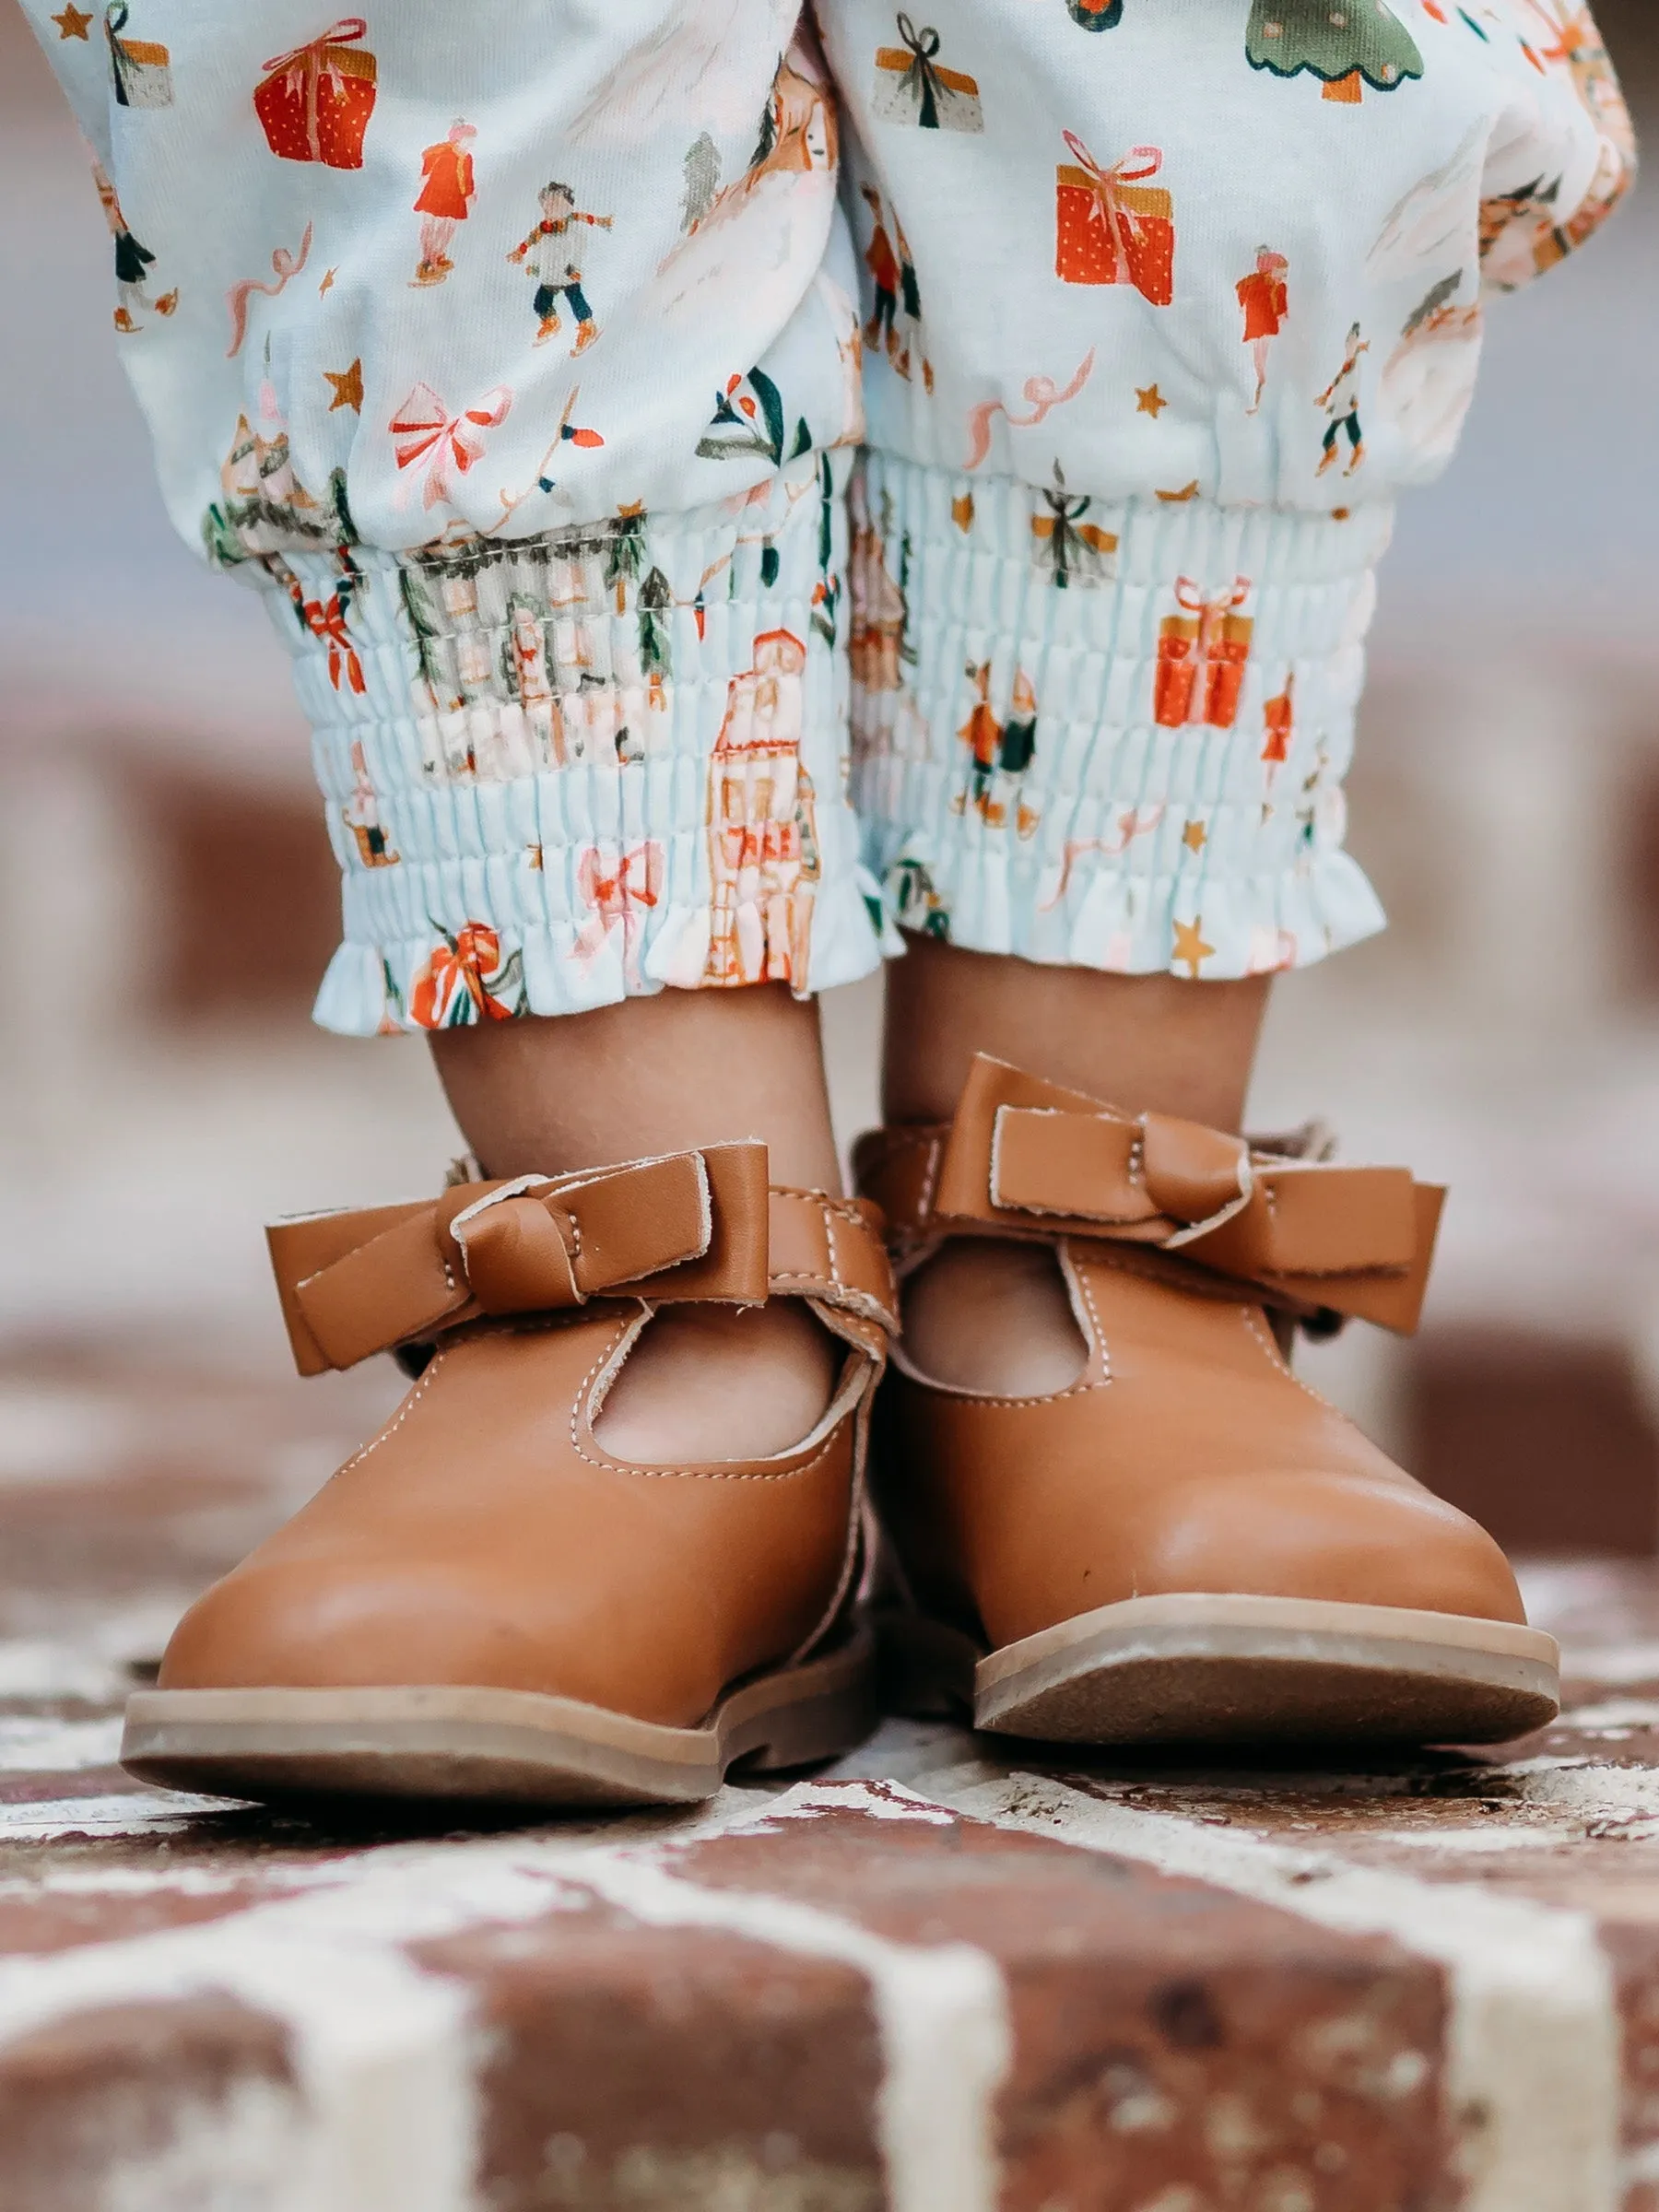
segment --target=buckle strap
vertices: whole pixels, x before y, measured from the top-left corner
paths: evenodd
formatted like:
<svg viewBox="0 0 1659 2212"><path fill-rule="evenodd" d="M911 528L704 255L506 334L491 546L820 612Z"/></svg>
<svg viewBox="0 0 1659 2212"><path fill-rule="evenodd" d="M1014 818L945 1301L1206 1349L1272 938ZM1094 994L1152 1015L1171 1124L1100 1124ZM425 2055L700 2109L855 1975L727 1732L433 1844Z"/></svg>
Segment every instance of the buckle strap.
<svg viewBox="0 0 1659 2212"><path fill-rule="evenodd" d="M879 1208L866 1200L841 1200L822 1191L774 1186L770 1194L770 1283L772 1292L809 1297L875 1323L889 1335L897 1335L899 1324L896 1294L884 1237L885 1223Z"/></svg>
<svg viewBox="0 0 1659 2212"><path fill-rule="evenodd" d="M1418 1326L1444 1192L1416 1182L1404 1168L1336 1166L1306 1155L1317 1139L1251 1140L1158 1113L1135 1115L982 1055L975 1060L950 1125L877 1132L854 1151L860 1184L883 1206L901 1246L974 1228L1139 1245L1174 1255L1303 1316L1324 1311L1368 1319L1405 1335Z"/></svg>

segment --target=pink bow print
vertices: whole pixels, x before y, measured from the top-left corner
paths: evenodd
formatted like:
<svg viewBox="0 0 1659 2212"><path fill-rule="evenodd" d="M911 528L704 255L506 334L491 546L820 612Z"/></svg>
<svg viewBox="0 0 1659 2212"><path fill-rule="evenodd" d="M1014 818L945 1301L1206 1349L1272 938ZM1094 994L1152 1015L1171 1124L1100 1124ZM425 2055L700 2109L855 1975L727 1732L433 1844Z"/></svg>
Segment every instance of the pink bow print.
<svg viewBox="0 0 1659 2212"><path fill-rule="evenodd" d="M452 474L465 474L481 457L486 447L477 431L500 426L512 408L513 394L510 387L499 384L460 413L451 415L443 400L425 382L418 382L388 427L394 441L397 469L423 468L426 475L421 503L429 509L451 496Z"/></svg>
<svg viewBox="0 0 1659 2212"><path fill-rule="evenodd" d="M593 911L576 938L574 949L579 959L589 961L604 948L613 929L622 927L625 968L629 979L638 980L637 942L645 910L655 909L663 894L665 853L663 842L651 839L610 859L596 846L584 852L577 871L577 889L582 901Z"/></svg>

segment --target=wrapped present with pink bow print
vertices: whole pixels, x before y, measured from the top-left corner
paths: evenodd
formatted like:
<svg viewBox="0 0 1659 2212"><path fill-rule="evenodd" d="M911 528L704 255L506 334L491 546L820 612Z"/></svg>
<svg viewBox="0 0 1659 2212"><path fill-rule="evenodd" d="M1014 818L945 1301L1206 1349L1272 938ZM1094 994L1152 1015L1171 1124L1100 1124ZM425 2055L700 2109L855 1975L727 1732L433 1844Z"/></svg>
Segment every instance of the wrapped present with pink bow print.
<svg viewBox="0 0 1659 2212"><path fill-rule="evenodd" d="M1077 136L1067 130L1062 135L1075 160L1058 165L1056 180L1056 273L1064 282L1077 284L1131 284L1154 306L1169 306L1172 301L1175 230L1171 194L1148 182L1163 166L1161 148L1145 146L1133 148L1110 169L1102 169Z"/></svg>
<svg viewBox="0 0 1659 2212"><path fill-rule="evenodd" d="M356 43L367 35L367 24L361 18L340 18L314 41L263 63L266 74L253 91L253 105L272 152L282 159L343 169L362 168L366 127L375 104L377 65L372 53L357 50Z"/></svg>
<svg viewBox="0 0 1659 2212"><path fill-rule="evenodd" d="M1232 729L1237 720L1254 627L1254 618L1242 613L1253 588L1249 580L1241 577L1221 594L1208 599L1190 578L1178 578L1174 594L1180 612L1160 621L1155 677L1155 720L1161 727L1177 728L1198 723L1218 729Z"/></svg>

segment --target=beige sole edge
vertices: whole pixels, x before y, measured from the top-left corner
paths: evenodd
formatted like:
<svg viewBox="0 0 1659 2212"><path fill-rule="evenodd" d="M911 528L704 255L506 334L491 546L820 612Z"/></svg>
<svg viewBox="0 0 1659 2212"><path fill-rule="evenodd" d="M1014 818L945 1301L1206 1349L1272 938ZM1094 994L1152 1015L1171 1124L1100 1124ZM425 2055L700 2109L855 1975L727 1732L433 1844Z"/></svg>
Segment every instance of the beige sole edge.
<svg viewBox="0 0 1659 2212"><path fill-rule="evenodd" d="M968 1708L980 1729L1037 1739L1100 1745L1297 1741L1488 1743L1508 1740L1547 1724L1559 1710L1559 1648L1549 1635L1512 1624L1402 1608L1230 1594L1171 1594L1106 1606L981 1657L967 1638L935 1624L912 1620L888 1626L901 1650L896 1667L912 1709Z"/></svg>
<svg viewBox="0 0 1659 2212"><path fill-rule="evenodd" d="M739 1759L767 1770L810 1764L857 1747L876 1724L874 1642L863 1627L833 1652L759 1678L729 1694L702 1725L669 1727L565 1698L529 1692L455 1686L342 1688L143 1691L129 1699L120 1763L138 1779L176 1788L261 1801L322 1796L523 1805L552 1808L688 1803L712 1796Z"/></svg>

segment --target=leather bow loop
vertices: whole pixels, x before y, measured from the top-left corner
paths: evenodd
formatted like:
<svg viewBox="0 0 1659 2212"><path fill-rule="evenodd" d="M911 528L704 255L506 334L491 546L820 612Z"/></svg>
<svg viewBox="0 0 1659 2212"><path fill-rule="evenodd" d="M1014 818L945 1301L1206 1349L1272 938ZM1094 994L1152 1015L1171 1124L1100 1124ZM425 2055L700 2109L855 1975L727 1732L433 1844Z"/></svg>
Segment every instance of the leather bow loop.
<svg viewBox="0 0 1659 2212"><path fill-rule="evenodd" d="M1253 1182L1250 1149L1244 1140L1190 1122L1149 1112L1141 1117L1140 1176L1149 1201L1158 1212L1192 1229L1233 1214L1252 1197Z"/></svg>
<svg viewBox="0 0 1659 2212"><path fill-rule="evenodd" d="M451 1228L459 1247L468 1285L483 1313L496 1315L564 1309L585 1302L586 1293L579 1283L565 1225L570 1218L530 1194L500 1195L457 1218Z"/></svg>
<svg viewBox="0 0 1659 2212"><path fill-rule="evenodd" d="M763 1144L747 1141L557 1179L535 1176L452 1188L435 1202L311 1217L275 1225L266 1232L296 1363L303 1374L350 1366L372 1355L481 1317L566 1311L606 1293L673 1303L695 1298L758 1304L769 1295L768 1155Z"/></svg>
<svg viewBox="0 0 1659 2212"><path fill-rule="evenodd" d="M1444 1194L1400 1168L1329 1165L1157 1112L1137 1116L982 1055L974 1062L948 1130L888 1133L863 1155L862 1182L886 1210L902 1241L912 1244L971 1227L1142 1246L1201 1270L1218 1285L1247 1284L1258 1298L1306 1317L1324 1310L1370 1319L1405 1335L1417 1328Z"/></svg>

